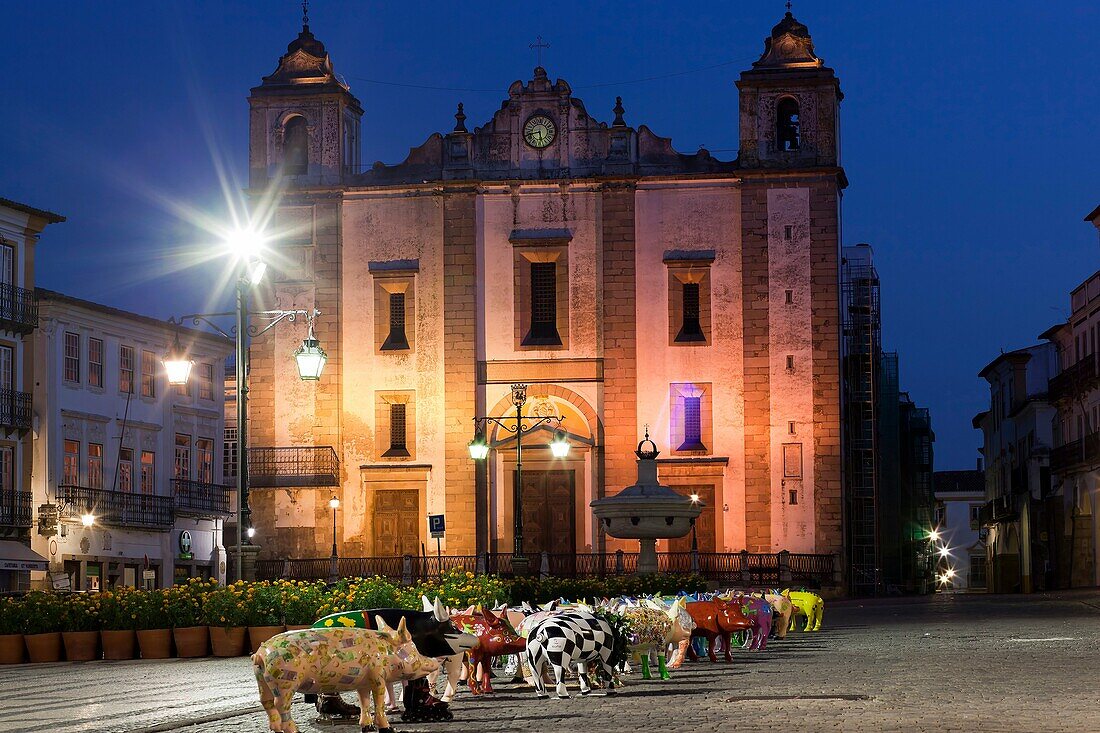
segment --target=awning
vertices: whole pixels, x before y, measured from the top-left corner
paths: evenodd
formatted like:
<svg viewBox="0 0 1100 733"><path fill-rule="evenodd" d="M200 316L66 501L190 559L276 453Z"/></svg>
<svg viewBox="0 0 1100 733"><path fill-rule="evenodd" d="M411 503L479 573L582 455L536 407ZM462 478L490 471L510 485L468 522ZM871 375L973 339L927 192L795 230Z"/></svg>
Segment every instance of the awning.
<svg viewBox="0 0 1100 733"><path fill-rule="evenodd" d="M31 548L19 542L8 540L0 540L0 570L15 571L45 571L48 567L47 559L34 552Z"/></svg>

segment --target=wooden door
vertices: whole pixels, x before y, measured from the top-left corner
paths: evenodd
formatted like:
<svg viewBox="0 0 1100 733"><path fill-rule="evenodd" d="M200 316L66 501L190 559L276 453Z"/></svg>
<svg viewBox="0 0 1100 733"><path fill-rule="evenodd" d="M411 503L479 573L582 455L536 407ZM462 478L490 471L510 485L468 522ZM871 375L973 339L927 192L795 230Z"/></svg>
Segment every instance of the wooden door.
<svg viewBox="0 0 1100 733"><path fill-rule="evenodd" d="M419 491L414 489L376 491L373 523L374 533L374 555L388 557L420 554L420 544L419 533L421 522L419 502Z"/></svg>
<svg viewBox="0 0 1100 733"><path fill-rule="evenodd" d="M697 493L704 504L703 511L696 520L696 532L699 552L715 552L716 541L715 524L715 489L713 484L690 486L673 486L669 487L681 495L686 496ZM692 536L690 531L683 537L669 540L669 552L690 552Z"/></svg>
<svg viewBox="0 0 1100 733"><path fill-rule="evenodd" d="M522 491L525 554L537 563L537 556L543 552L554 554L573 555L576 547L575 518L575 479L573 470L556 470L552 471L525 472L523 476Z"/></svg>

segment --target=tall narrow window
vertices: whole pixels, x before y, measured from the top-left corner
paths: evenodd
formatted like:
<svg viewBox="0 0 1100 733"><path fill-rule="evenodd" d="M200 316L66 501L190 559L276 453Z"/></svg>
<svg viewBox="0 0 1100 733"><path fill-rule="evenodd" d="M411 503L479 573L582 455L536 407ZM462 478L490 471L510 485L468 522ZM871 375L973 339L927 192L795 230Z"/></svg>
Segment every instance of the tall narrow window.
<svg viewBox="0 0 1100 733"><path fill-rule="evenodd" d="M557 329L557 295L556 262L532 262L530 268L531 327L528 336L523 343L527 345L561 345L561 339Z"/></svg>
<svg viewBox="0 0 1100 733"><path fill-rule="evenodd" d="M7 492L13 491L14 487L14 449L10 446L0 446L0 490Z"/></svg>
<svg viewBox="0 0 1100 733"><path fill-rule="evenodd" d="M789 492L789 505L798 505L798 491L795 489L791 489Z"/></svg>
<svg viewBox="0 0 1100 733"><path fill-rule="evenodd" d="M141 453L140 482L141 493L145 495L153 495L156 493L155 486L155 453L151 451L143 451Z"/></svg>
<svg viewBox="0 0 1100 733"><path fill-rule="evenodd" d="M118 472L118 490L124 492L131 493L133 489L133 450L130 448L120 448Z"/></svg>
<svg viewBox="0 0 1100 733"><path fill-rule="evenodd" d="M0 281L4 285L15 285L14 271L15 253L15 249L10 245L5 244L0 246L0 258L3 258L0 262Z"/></svg>
<svg viewBox="0 0 1100 733"><path fill-rule="evenodd" d="M705 342L705 336L700 325L700 286L698 282L682 283L682 324L679 332L676 337L676 342Z"/></svg>
<svg viewBox="0 0 1100 733"><path fill-rule="evenodd" d="M79 484L80 442L75 440L65 440L63 446L63 465L62 478L63 484L74 486Z"/></svg>
<svg viewBox="0 0 1100 733"><path fill-rule="evenodd" d="M785 292L785 304L793 304L793 290L787 289Z"/></svg>
<svg viewBox="0 0 1100 733"><path fill-rule="evenodd" d="M95 338L89 338L88 345L88 359L89 363L88 374L88 382L89 386L103 388L103 359L104 355L103 346L103 340Z"/></svg>
<svg viewBox="0 0 1100 733"><path fill-rule="evenodd" d="M389 297L389 333L381 348L385 350L397 350L408 349L409 345L406 334L406 306L405 293L390 292Z"/></svg>
<svg viewBox="0 0 1100 733"><path fill-rule="evenodd" d="M142 382L141 391L142 396L147 397L155 397L155 382L156 358L154 353L150 351L142 350L141 375Z"/></svg>
<svg viewBox="0 0 1100 733"><path fill-rule="evenodd" d="M800 118L798 101L790 97L785 97L778 102L776 114L776 144L779 151L794 151L800 149Z"/></svg>
<svg viewBox="0 0 1100 733"><path fill-rule="evenodd" d="M80 383L80 351L81 341L79 333L65 332L64 337L64 378L65 382Z"/></svg>
<svg viewBox="0 0 1100 733"><path fill-rule="evenodd" d="M236 479L237 473L237 455L238 435L237 426L225 426L223 436L223 475L226 481L231 481Z"/></svg>
<svg viewBox="0 0 1100 733"><path fill-rule="evenodd" d="M199 378L198 387L198 399L213 400L213 389L214 369L213 364L207 363L200 363L198 373Z"/></svg>
<svg viewBox="0 0 1100 733"><path fill-rule="evenodd" d="M11 390L14 386L14 351L12 347L8 346L0 346L0 389Z"/></svg>
<svg viewBox="0 0 1100 733"><path fill-rule="evenodd" d="M95 443L88 443L87 466L87 476L89 488L99 489L103 488L103 445Z"/></svg>
<svg viewBox="0 0 1100 733"><path fill-rule="evenodd" d="M206 438L197 438L195 442L196 474L196 480L203 483L213 483L213 440Z"/></svg>
<svg viewBox="0 0 1100 733"><path fill-rule="evenodd" d="M127 393L133 393L134 389L134 347L124 345L120 347L120 361L119 386L120 392Z"/></svg>
<svg viewBox="0 0 1100 733"><path fill-rule="evenodd" d="M284 130L284 170L286 175L303 175L308 173L308 130L306 120L302 117L296 116L287 121Z"/></svg>
<svg viewBox="0 0 1100 733"><path fill-rule="evenodd" d="M383 455L388 457L395 456L408 456L407 437L407 405L403 403L393 403L389 405L390 413L390 447Z"/></svg>
<svg viewBox="0 0 1100 733"><path fill-rule="evenodd" d="M175 437L174 460L174 467L173 478L187 480L191 478L191 440L190 436L178 433Z"/></svg>
<svg viewBox="0 0 1100 733"><path fill-rule="evenodd" d="M706 450L702 441L702 422L701 397L695 396L683 397L684 427L683 441L678 450Z"/></svg>

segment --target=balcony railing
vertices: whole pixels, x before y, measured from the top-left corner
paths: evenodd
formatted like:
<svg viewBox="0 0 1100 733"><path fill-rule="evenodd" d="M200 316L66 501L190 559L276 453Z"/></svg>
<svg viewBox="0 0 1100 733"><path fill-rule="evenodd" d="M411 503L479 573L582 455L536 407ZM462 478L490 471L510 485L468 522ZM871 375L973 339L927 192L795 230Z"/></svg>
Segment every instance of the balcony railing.
<svg viewBox="0 0 1100 733"><path fill-rule="evenodd" d="M340 478L339 461L333 446L309 446L305 447L258 447L249 449L249 486L259 488L313 487L338 486Z"/></svg>
<svg viewBox="0 0 1100 733"><path fill-rule="evenodd" d="M658 570L663 573L698 573L708 580L735 586L771 587L782 585L802 585L818 587L836 582L834 555L779 553L712 553L668 552L658 554ZM509 575L511 571L511 555L504 553L485 553L481 555L360 557L338 558L337 572L340 577L362 577L378 575L411 584L456 569L465 571ZM529 557L531 574L554 577L583 578L604 577L636 572L639 553L611 552L567 554L533 553ZM257 574L260 579L286 578L307 580L329 578L332 568L331 557L310 559L270 559L257 562Z"/></svg>
<svg viewBox="0 0 1100 733"><path fill-rule="evenodd" d="M10 489L0 490L0 527L32 527L32 496L30 492Z"/></svg>
<svg viewBox="0 0 1100 733"><path fill-rule="evenodd" d="M9 389L0 389L0 427L8 429L21 430L27 430L31 429L32 411L32 394Z"/></svg>
<svg viewBox="0 0 1100 733"><path fill-rule="evenodd" d="M173 502L171 497L90 488L71 485L60 485L58 489L58 502L67 509L67 516L77 516L87 513L94 514L96 523L111 526L168 530L173 526Z"/></svg>
<svg viewBox="0 0 1100 733"><path fill-rule="evenodd" d="M172 479L175 509L177 514L190 516L207 517L228 516L231 512L231 491L230 487L218 484L182 479Z"/></svg>
<svg viewBox="0 0 1100 733"><path fill-rule="evenodd" d="M1053 377L1049 382L1048 392L1053 401L1064 401L1072 399L1082 392L1094 386L1097 381L1098 372L1095 357L1089 356L1082 359Z"/></svg>
<svg viewBox="0 0 1100 733"><path fill-rule="evenodd" d="M9 284L0 283L0 328L23 334L31 333L38 326L38 306L34 291Z"/></svg>
<svg viewBox="0 0 1100 733"><path fill-rule="evenodd" d="M1100 432L1095 432L1082 438L1052 449L1050 459L1050 466L1052 471L1056 473L1095 465L1100 463Z"/></svg>

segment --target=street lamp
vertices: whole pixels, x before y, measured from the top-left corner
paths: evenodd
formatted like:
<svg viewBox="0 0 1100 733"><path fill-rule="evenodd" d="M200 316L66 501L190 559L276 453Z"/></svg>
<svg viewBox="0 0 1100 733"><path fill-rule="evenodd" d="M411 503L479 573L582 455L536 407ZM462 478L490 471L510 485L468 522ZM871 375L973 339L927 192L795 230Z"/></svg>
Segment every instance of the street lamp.
<svg viewBox="0 0 1100 733"><path fill-rule="evenodd" d="M248 514L248 429L247 420L249 347L252 337L262 335L283 320L292 321L304 316L308 325L308 336L294 353L300 378L305 381L318 381L328 358L314 334L314 319L321 314L319 310L269 310L252 313L249 308L252 291L262 280L267 268L262 258L267 240L263 232L249 226L236 229L225 238L225 247L234 258L236 267L235 310L230 312L188 314L168 321L175 326L189 320L195 325L204 324L235 344L237 426L238 430L237 469L236 552L235 565L236 579L242 579L242 545ZM177 333L172 347L163 360L169 383L175 385L186 385L193 363L180 345ZM214 320L233 317L234 325L227 329L220 327ZM250 525L247 529L247 538L253 538L254 531ZM253 318L264 321L263 325L250 325Z"/></svg>
<svg viewBox="0 0 1100 733"><path fill-rule="evenodd" d="M329 505L332 510L333 527L332 540L333 538L330 562L330 583L336 583L339 577L338 566L337 533L337 511L340 505L340 501L335 494L329 501Z"/></svg>
<svg viewBox="0 0 1100 733"><path fill-rule="evenodd" d="M693 573L698 572L698 546L697 542L696 517L692 517L690 521L692 534L691 547L691 569ZM693 506L699 504L700 498L699 493L691 493L690 498Z"/></svg>
<svg viewBox="0 0 1100 733"><path fill-rule="evenodd" d="M486 423L492 423L505 430L516 435L516 466L513 496L514 539L512 561L512 572L516 577L527 575L529 565L523 549L522 474L522 436L544 424L555 423L557 428L550 444L551 453L556 458L567 458L570 447L566 434L560 427L565 416L524 416L521 411L527 399L527 384L511 384L512 403L516 414L502 417L486 416L474 417L475 434L468 447L472 460L485 460L490 452L485 435Z"/></svg>
<svg viewBox="0 0 1100 733"><path fill-rule="evenodd" d="M90 511L81 515L81 522L84 527L90 527L94 525L96 517Z"/></svg>

